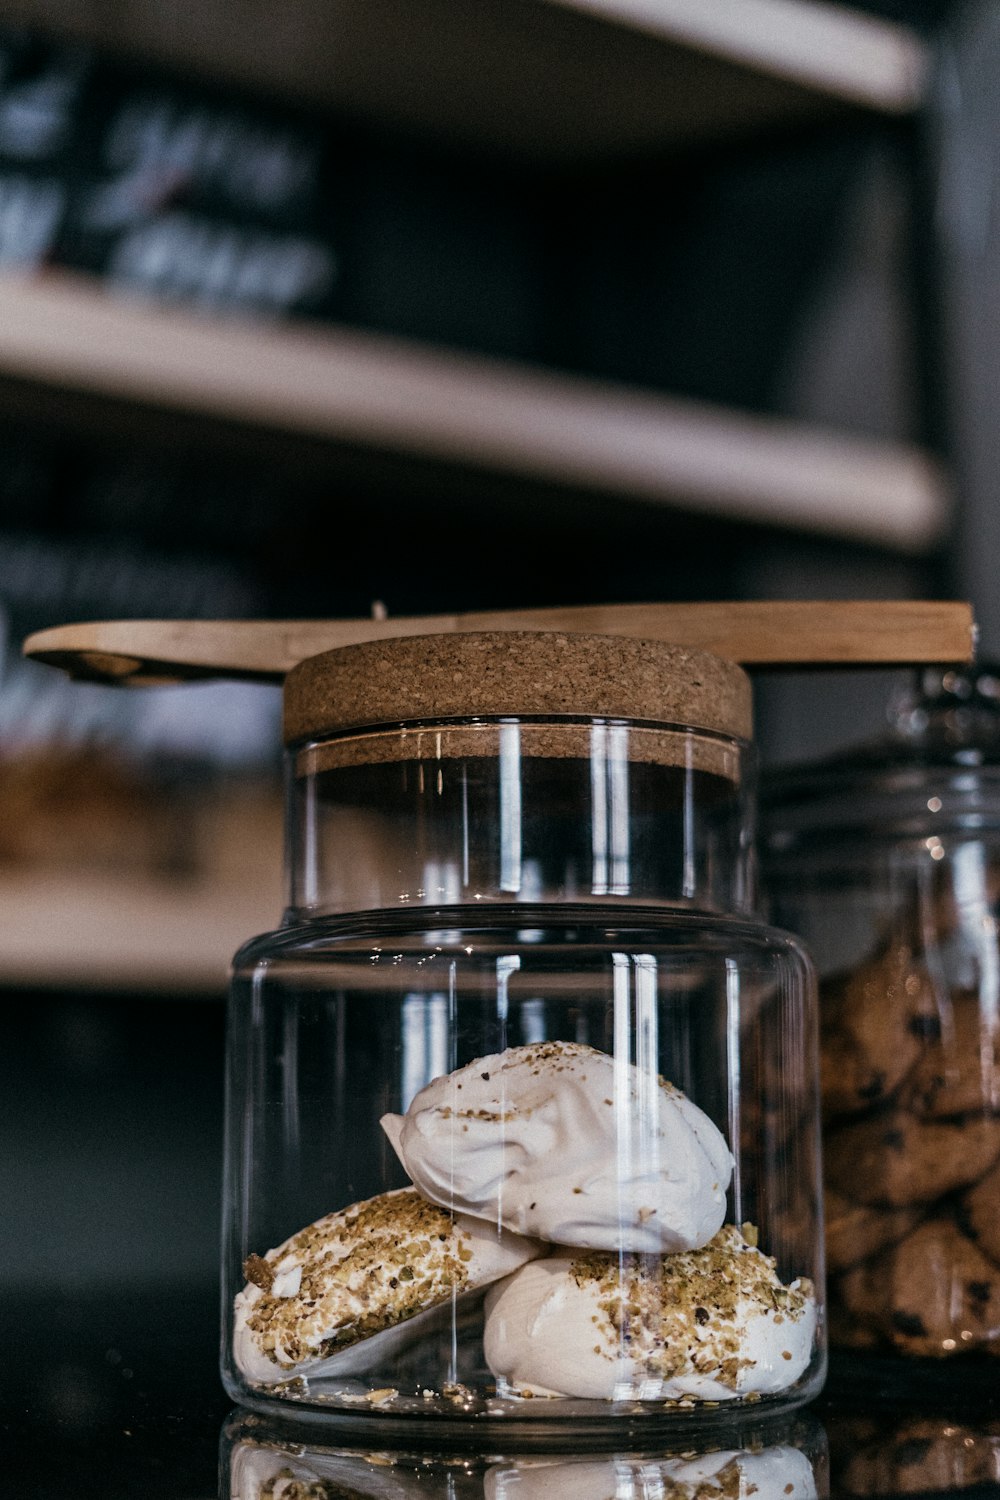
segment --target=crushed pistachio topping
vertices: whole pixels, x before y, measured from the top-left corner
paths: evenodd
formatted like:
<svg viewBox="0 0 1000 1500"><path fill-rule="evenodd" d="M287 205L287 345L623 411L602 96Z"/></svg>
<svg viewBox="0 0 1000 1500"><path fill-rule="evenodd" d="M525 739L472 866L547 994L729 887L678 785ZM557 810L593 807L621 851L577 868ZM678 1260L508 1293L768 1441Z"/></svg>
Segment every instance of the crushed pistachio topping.
<svg viewBox="0 0 1000 1500"><path fill-rule="evenodd" d="M623 1257L595 1250L574 1260L570 1273L579 1287L596 1284L598 1299L595 1323L603 1355L611 1362L626 1354L646 1376L665 1380L694 1372L707 1376L736 1391L741 1371L753 1363L745 1356L744 1333L748 1312L797 1322L806 1312L814 1294L811 1283L804 1278L787 1287L777 1278L775 1260L755 1247L756 1229L726 1224L704 1248L660 1257L638 1254Z"/></svg>
<svg viewBox="0 0 1000 1500"><path fill-rule="evenodd" d="M260 1290L248 1310L247 1326L262 1353L284 1370L294 1368L305 1360L330 1356L450 1298L468 1285L472 1246L449 1212L424 1200L415 1190L407 1190L380 1196L329 1215L308 1226L265 1257L250 1256L245 1264L246 1277ZM300 1265L301 1277L297 1295L280 1297L271 1293L276 1273Z"/></svg>
<svg viewBox="0 0 1000 1500"><path fill-rule="evenodd" d="M273 1286L275 1274L272 1266L265 1258L251 1253L243 1263L244 1278L258 1287L265 1292L270 1292Z"/></svg>
<svg viewBox="0 0 1000 1500"><path fill-rule="evenodd" d="M606 1065L609 1056L588 1044L556 1041L526 1044L508 1049L507 1058L501 1070L518 1066L528 1067L533 1076L543 1076L576 1068L577 1064L593 1058ZM675 1086L660 1076L658 1080L660 1088L673 1096L681 1092ZM604 1102L610 1105L614 1101L606 1098ZM586 1081L587 1074L581 1074L582 1080Z"/></svg>
<svg viewBox="0 0 1000 1500"><path fill-rule="evenodd" d="M688 1479L675 1479L665 1476L657 1476L656 1500L744 1500L755 1493L756 1485L745 1489L740 1465L737 1460L732 1460L715 1474L694 1482ZM697 1453L690 1453L690 1459L697 1458ZM680 1455L685 1459L689 1455Z"/></svg>

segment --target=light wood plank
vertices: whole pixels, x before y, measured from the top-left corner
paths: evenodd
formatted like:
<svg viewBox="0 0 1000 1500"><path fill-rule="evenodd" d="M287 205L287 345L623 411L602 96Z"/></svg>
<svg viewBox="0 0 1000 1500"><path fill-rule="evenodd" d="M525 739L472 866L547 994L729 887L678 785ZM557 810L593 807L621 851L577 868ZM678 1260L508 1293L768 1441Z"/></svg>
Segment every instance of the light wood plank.
<svg viewBox="0 0 1000 1500"><path fill-rule="evenodd" d="M124 620L70 624L37 632L24 641L24 654L81 678L119 684L143 685L207 675L240 677L277 682L303 658L328 650L372 640L463 631L543 630L599 633L659 640L706 650L748 666L875 665L970 661L975 653L976 629L971 607L963 601L729 601L671 604L639 603L367 620L232 621Z"/></svg>
<svg viewBox="0 0 1000 1500"><path fill-rule="evenodd" d="M232 421L287 434L419 457L530 481L543 481L685 509L693 513L830 535L918 553L934 545L948 525L951 486L939 465L918 449L667 397L647 390L562 375L345 328L282 327L203 317L104 292L87 279L55 275L39 281L5 278L0 284L0 374L124 402Z"/></svg>

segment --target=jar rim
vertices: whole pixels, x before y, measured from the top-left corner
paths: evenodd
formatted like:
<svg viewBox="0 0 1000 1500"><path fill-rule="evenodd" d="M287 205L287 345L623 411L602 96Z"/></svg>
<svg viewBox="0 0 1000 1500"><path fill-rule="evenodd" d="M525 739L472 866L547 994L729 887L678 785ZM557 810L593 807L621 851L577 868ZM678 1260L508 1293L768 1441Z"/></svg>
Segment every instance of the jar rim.
<svg viewBox="0 0 1000 1500"><path fill-rule="evenodd" d="M733 661L691 648L631 637L543 631L491 631L399 637L350 645L310 657L297 664L285 677L283 726L285 745L349 729L448 718L484 716L559 716L639 720L720 732L748 742L752 740L752 696L749 675Z"/></svg>

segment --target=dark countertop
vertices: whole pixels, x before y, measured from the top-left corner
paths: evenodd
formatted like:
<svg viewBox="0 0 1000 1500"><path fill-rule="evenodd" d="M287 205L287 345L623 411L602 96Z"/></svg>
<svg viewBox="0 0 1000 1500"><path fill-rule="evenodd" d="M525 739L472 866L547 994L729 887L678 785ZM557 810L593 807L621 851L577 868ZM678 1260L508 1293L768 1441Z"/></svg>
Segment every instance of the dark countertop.
<svg viewBox="0 0 1000 1500"><path fill-rule="evenodd" d="M308 1464L310 1450L328 1448L334 1440L277 1428L234 1411L217 1374L218 1302L214 1286L123 1289L112 1295L18 1297L8 1289L4 1299L7 1355L0 1378L0 1426L5 1495L43 1500L215 1500L231 1500L226 1476L238 1444L290 1445L286 1451ZM991 1357L917 1367L890 1359L834 1356L826 1388L818 1400L776 1430L774 1441L801 1442L831 1496L881 1495L1000 1496L1000 1364ZM359 1453L337 1463L307 1500L351 1500L355 1495L420 1496L425 1500L460 1500L483 1493L483 1477L498 1460L471 1452L454 1459L371 1461ZM654 1491L637 1487L634 1500L643 1500Z"/></svg>
<svg viewBox="0 0 1000 1500"><path fill-rule="evenodd" d="M207 999L23 994L7 1007L0 1076L5 1124L0 1163L0 1280L5 1356L0 1362L0 1489L3 1500L211 1500L220 1494L220 1469L243 1432L230 1429L232 1406L218 1375L219 1305L217 1278L222 1130L223 1006ZM964 1357L916 1367L901 1360L833 1358L825 1392L800 1415L799 1428L820 1455L820 1479L835 1496L925 1494L1000 1497L1000 1359ZM506 1480L502 1489L466 1456L461 1467L421 1464L412 1484L405 1465L347 1465L321 1490L280 1500L355 1500L358 1495L448 1500L515 1500ZM681 1500L653 1472L644 1487L597 1488L601 1500ZM545 1500L578 1499L565 1485ZM368 1491L352 1483L360 1471Z"/></svg>

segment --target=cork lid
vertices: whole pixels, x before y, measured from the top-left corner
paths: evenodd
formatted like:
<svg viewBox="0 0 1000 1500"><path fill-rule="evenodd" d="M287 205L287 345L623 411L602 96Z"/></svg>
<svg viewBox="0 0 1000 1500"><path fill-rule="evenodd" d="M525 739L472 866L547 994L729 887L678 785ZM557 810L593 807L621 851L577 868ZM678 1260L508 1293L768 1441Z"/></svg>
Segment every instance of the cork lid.
<svg viewBox="0 0 1000 1500"><path fill-rule="evenodd" d="M734 663L699 650L629 637L538 631L491 631L462 634L400 637L348 646L307 658L289 671L284 687L284 736L286 744L352 729L475 716L562 716L619 718L694 727L748 740L752 738L751 686L747 674Z"/></svg>

